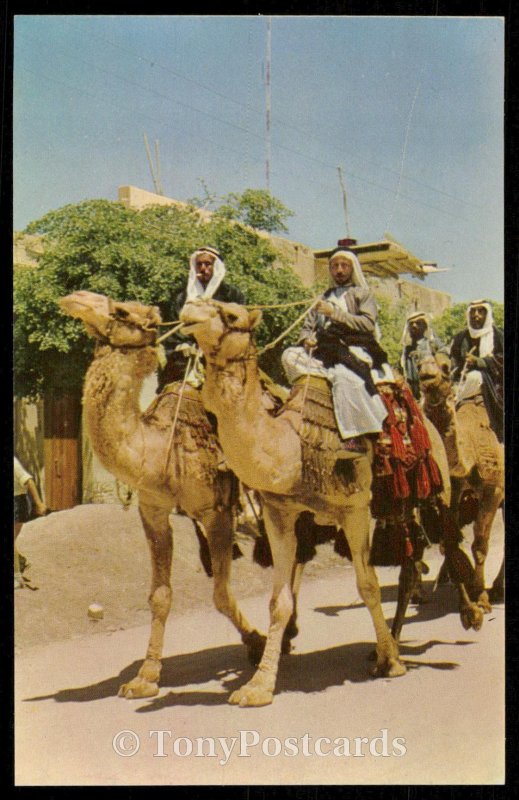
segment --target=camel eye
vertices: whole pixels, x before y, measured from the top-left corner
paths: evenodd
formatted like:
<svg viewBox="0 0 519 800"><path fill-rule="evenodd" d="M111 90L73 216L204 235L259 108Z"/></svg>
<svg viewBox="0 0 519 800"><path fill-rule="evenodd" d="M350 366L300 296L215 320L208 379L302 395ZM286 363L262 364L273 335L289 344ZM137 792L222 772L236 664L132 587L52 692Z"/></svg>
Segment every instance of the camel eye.
<svg viewBox="0 0 519 800"><path fill-rule="evenodd" d="M125 319L129 316L129 312L125 309L121 307L117 307L115 310L115 315L116 317L121 319Z"/></svg>
<svg viewBox="0 0 519 800"><path fill-rule="evenodd" d="M230 324L234 324L238 319L238 315L235 313L231 312L227 312L226 315L226 321Z"/></svg>

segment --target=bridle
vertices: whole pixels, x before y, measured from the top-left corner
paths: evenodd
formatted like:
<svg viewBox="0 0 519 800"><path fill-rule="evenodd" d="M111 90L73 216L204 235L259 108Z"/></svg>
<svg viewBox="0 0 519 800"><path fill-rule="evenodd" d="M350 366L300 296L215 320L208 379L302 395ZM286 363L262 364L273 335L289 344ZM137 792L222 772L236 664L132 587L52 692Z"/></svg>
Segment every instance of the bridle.
<svg viewBox="0 0 519 800"><path fill-rule="evenodd" d="M147 347L157 347L155 342L158 331L158 326L151 324L144 324L128 319L118 317L118 312L112 299L107 297L107 311L109 319L105 332L101 334L97 329L96 334L97 341L95 350L96 354L99 348L107 346L113 349L123 350L136 350L143 349ZM130 328L145 332L154 332L155 335L153 341L136 344L129 343L119 344L114 343L112 338L113 332L117 325L122 325L126 328Z"/></svg>
<svg viewBox="0 0 519 800"><path fill-rule="evenodd" d="M229 324L225 317L224 311L219 301L207 300L206 303L216 308L224 326L224 330L216 343L207 356L207 362L216 367L223 369L216 359L226 337L234 333L247 333L251 335L247 349L240 356L226 358L224 363L235 363L255 359L256 357L256 346L253 340L253 332L251 326L245 327L229 327Z"/></svg>

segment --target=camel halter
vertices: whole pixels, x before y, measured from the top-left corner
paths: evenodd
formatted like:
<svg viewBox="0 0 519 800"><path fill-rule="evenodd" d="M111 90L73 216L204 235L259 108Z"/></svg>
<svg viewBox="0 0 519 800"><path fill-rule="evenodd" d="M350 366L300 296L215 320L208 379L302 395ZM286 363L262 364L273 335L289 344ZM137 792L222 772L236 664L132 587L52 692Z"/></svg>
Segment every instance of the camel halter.
<svg viewBox="0 0 519 800"><path fill-rule="evenodd" d="M253 339L253 330L251 326L247 327L228 327L222 306L216 301L205 301L216 308L221 320L225 327L217 342L207 357L208 363L218 367L218 363L210 358L212 356L214 360L226 337L234 333L248 333L252 335L246 350L242 355L231 358L227 358L225 362L237 362L249 360L256 356L256 348Z"/></svg>
<svg viewBox="0 0 519 800"><path fill-rule="evenodd" d="M137 329L144 332L155 332L155 337L157 333L157 326L139 323L131 320L118 318L114 303L111 298L107 298L107 308L109 319L105 333L101 334L98 331L98 340L96 348L96 353L99 346L104 346L108 345L114 349L143 349L147 347L157 347L159 342L156 338L154 342L150 342L139 344L125 343L127 344L115 344L112 340L112 334L116 325L121 325L130 328Z"/></svg>

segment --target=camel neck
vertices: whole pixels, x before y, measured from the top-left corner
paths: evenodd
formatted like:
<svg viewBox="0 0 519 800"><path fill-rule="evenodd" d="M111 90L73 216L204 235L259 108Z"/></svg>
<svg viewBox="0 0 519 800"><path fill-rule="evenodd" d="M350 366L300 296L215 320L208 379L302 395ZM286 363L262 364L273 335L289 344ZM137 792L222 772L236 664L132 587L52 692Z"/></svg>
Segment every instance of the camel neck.
<svg viewBox="0 0 519 800"><path fill-rule="evenodd" d="M110 469L114 462L121 458L127 459L128 453L135 449L135 438L141 425L139 399L144 378L152 371L156 363L156 356L151 347L138 350L114 350L107 347L102 347L86 374L83 402L89 433L95 450L103 463Z"/></svg>
<svg viewBox="0 0 519 800"><path fill-rule="evenodd" d="M250 350L246 357L221 363L209 360L207 364L206 375L202 396L207 409L216 415L218 422L218 437L230 467L244 484L261 491L280 493L291 493L301 486L300 440L287 415L283 418L271 416L266 408L254 350ZM280 451L284 455L280 462Z"/></svg>

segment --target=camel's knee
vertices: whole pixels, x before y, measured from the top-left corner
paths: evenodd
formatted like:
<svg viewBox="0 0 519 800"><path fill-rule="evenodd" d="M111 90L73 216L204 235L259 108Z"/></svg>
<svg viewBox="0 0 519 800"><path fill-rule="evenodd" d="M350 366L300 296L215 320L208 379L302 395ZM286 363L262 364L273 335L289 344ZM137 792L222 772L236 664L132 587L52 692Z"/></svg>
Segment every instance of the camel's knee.
<svg viewBox="0 0 519 800"><path fill-rule="evenodd" d="M148 599L149 604L153 614L162 617L166 617L169 613L171 607L172 593L170 586L162 585L153 590Z"/></svg>
<svg viewBox="0 0 519 800"><path fill-rule="evenodd" d="M483 564L487 556L488 550L488 537L482 534L475 535L473 543L471 548L474 560L477 565Z"/></svg>
<svg viewBox="0 0 519 800"><path fill-rule="evenodd" d="M369 577L364 578L359 578L357 581L357 588L360 595L368 608L372 608L381 602L381 594L379 585L377 580Z"/></svg>
<svg viewBox="0 0 519 800"><path fill-rule="evenodd" d="M270 602L270 607L271 623L274 624L280 625L284 628L287 624L292 614L294 607L293 595L289 587L285 585L278 594L273 596Z"/></svg>

